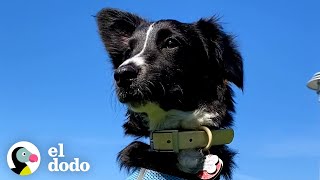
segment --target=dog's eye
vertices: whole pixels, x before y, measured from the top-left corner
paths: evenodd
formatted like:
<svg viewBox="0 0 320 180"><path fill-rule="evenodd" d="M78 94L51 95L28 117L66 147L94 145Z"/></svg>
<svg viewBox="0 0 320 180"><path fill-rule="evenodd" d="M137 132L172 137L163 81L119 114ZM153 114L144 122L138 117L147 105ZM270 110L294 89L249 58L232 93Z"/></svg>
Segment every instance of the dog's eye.
<svg viewBox="0 0 320 180"><path fill-rule="evenodd" d="M164 44L163 47L164 48L166 48L171 49L179 46L181 44L178 42L179 41L173 38L169 38L167 39L166 39Z"/></svg>

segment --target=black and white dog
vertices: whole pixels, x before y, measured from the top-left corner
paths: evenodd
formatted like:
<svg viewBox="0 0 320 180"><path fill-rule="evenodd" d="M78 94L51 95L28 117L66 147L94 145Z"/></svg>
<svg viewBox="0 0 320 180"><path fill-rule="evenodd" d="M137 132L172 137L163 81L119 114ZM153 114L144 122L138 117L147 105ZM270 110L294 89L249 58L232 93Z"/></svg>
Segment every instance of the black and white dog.
<svg viewBox="0 0 320 180"><path fill-rule="evenodd" d="M229 83L234 84L241 89L243 88L243 65L242 58L235 44L232 36L225 33L215 18L201 19L194 23L184 23L174 20L163 20L151 22L133 14L113 9L103 9L97 15L97 19L100 35L112 61L118 99L128 107L127 120L123 125L126 135L138 137L149 137L151 131L172 129L183 130L196 130L201 126L205 126L211 129L220 129L232 127L233 121L232 115L235 111L234 107L233 92ZM178 153L151 151L149 145L138 141L134 141L120 152L118 157L121 167L132 169L141 167L188 179L198 179L196 174L202 166L203 160L203 154L197 149L182 150ZM210 153L218 155L225 163L220 175L227 179L232 179L232 171L235 164L233 160L235 153L225 145L211 146Z"/></svg>

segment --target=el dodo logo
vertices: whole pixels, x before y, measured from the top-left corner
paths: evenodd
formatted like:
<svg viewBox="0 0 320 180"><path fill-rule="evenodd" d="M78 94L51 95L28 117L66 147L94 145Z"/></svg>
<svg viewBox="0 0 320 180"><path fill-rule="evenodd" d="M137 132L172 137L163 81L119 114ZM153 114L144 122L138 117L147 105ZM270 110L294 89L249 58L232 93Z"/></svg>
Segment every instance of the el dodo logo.
<svg viewBox="0 0 320 180"><path fill-rule="evenodd" d="M13 145L9 150L7 156L7 162L12 171L19 175L24 176L30 175L36 171L40 164L40 153L36 146L29 142L22 141ZM62 161L62 158L65 158L64 149L64 144L58 142L58 147L51 147L48 151L48 155L52 158L52 162L49 163L47 167L50 172L64 172L68 171L75 172L87 172L90 168L90 164L87 162L81 162L79 158L73 158L74 161L68 162Z"/></svg>
<svg viewBox="0 0 320 180"><path fill-rule="evenodd" d="M53 158L53 161L48 164L48 170L52 172L56 172L60 171L64 172L68 171L75 172L81 172L79 171L85 172L89 171L90 167L90 164L87 162L80 162L80 159L78 158L74 158L73 157L74 161L69 163L67 162L59 161L59 158L63 158L65 157L64 152L64 144L60 143L58 144L59 148L53 147L51 147L48 151L48 155Z"/></svg>
<svg viewBox="0 0 320 180"><path fill-rule="evenodd" d="M12 171L19 175L24 176L26 176L31 174L35 172L38 168L40 164L41 156L40 158L40 153L37 147L31 143L26 141L22 141L13 145L9 150L7 156L7 162Z"/></svg>

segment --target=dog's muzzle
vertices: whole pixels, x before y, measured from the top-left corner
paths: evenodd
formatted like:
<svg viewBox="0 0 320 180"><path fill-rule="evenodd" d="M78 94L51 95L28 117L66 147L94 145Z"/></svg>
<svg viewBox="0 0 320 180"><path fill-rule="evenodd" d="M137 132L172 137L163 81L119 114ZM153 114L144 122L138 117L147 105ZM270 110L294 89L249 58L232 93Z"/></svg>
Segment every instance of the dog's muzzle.
<svg viewBox="0 0 320 180"><path fill-rule="evenodd" d="M115 70L114 75L114 80L115 80L118 87L123 87L125 88L131 85L132 81L137 78L138 75L140 70L139 69L139 68L132 64L127 64L129 65L125 65L121 66Z"/></svg>

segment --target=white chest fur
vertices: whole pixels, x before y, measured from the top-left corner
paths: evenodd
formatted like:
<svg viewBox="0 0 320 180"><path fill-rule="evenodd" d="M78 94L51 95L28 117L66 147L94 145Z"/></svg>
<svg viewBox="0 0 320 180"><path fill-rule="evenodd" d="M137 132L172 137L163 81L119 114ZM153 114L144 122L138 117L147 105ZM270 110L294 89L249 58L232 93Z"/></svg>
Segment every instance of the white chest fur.
<svg viewBox="0 0 320 180"><path fill-rule="evenodd" d="M217 113L211 113L207 112L203 109L197 109L193 111L183 111L174 109L167 111L164 110L154 103L148 103L142 106L136 107L128 105L131 110L138 113L146 113L147 115L149 126L150 131L158 130L173 129L196 129L201 126L208 126L208 125L212 126L218 125L212 120L220 115Z"/></svg>

